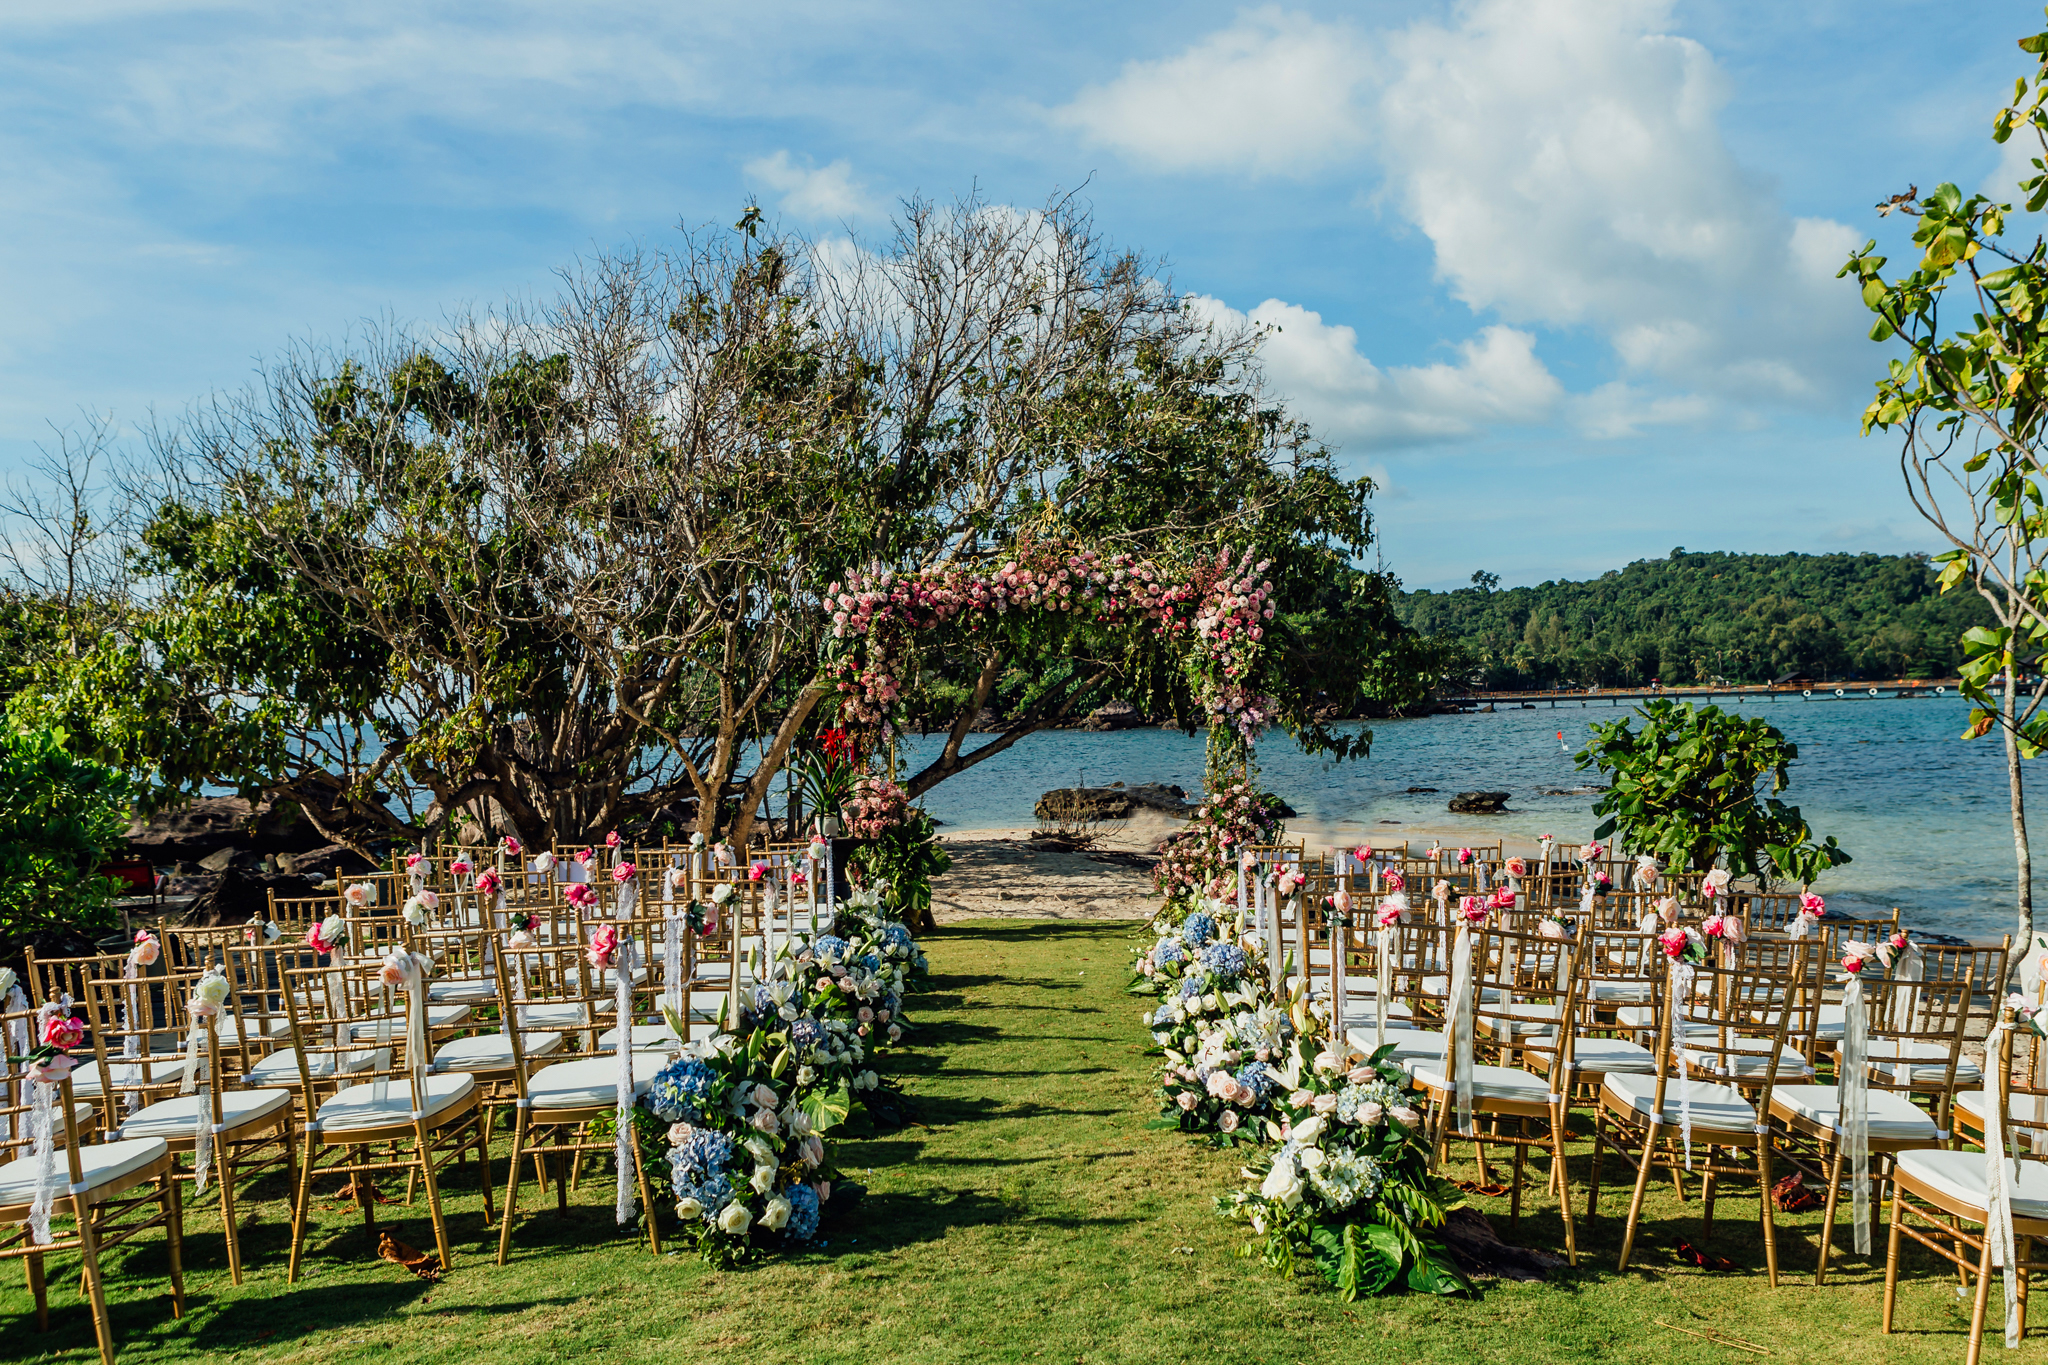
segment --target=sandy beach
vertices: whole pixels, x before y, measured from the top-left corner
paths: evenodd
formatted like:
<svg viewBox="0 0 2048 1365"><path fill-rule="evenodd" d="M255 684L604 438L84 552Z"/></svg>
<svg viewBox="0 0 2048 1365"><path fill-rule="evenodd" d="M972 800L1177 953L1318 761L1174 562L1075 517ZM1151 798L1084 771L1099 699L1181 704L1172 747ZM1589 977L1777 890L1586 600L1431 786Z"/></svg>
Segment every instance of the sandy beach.
<svg viewBox="0 0 2048 1365"><path fill-rule="evenodd" d="M1026 845L1038 832L1034 826L967 830L942 829L941 840L955 859L952 870L934 880L934 913L941 923L984 918L1149 919L1158 906L1150 871L1160 841L1185 823L1158 812L1140 809L1128 824L1103 833L1087 852L1036 851ZM1446 821L1376 831L1348 823L1334 829L1314 822L1288 821L1288 842L1304 841L1311 851L1377 842L1386 847L1404 840L1419 850L1435 838L1448 847L1495 843L1500 837L1481 820L1446 815ZM1537 855L1535 842L1506 840L1507 854Z"/></svg>

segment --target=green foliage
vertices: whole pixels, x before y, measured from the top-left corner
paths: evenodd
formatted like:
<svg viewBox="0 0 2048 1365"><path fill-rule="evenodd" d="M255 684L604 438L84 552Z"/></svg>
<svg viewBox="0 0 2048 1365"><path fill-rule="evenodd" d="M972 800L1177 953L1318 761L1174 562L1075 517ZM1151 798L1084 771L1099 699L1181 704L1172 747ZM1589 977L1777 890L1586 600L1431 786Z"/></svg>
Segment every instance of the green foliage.
<svg viewBox="0 0 2048 1365"><path fill-rule="evenodd" d="M1984 604L1970 595L1943 597L1925 558L1916 556L1701 553L1675 549L1668 558L1638 561L1589 582L1552 581L1533 587L1402 593L1396 610L1412 630L1465 654L1445 668L1484 687L1643 686L1655 679L1675 685L1712 681L1759 683L1794 670L1820 677L1946 677L1962 663L1961 632L1992 619Z"/></svg>
<svg viewBox="0 0 2048 1365"><path fill-rule="evenodd" d="M913 929L930 924L931 879L950 869L953 858L938 841L932 816L921 807L912 807L904 820L855 850L851 862L867 883L884 882L897 917Z"/></svg>
<svg viewBox="0 0 2048 1365"><path fill-rule="evenodd" d="M1816 844L1798 809L1775 798L1788 784L1787 769L1798 749L1768 722L1704 706L1655 699L1634 710L1640 729L1627 717L1594 727L1594 738L1575 756L1578 768L1595 767L1612 777L1609 788L1594 803L1595 814L1604 817L1595 838L1618 834L1624 850L1661 854L1677 865L1706 871L1725 855L1729 871L1810 883L1826 868L1851 861L1832 836ZM1770 796L1759 796L1758 785L1768 777Z"/></svg>
<svg viewBox="0 0 2048 1365"><path fill-rule="evenodd" d="M95 939L118 925L111 903L114 884L95 872L124 841L129 818L130 783L120 772L68 753L64 731L9 729L0 752L0 935L16 943L32 935L57 930Z"/></svg>

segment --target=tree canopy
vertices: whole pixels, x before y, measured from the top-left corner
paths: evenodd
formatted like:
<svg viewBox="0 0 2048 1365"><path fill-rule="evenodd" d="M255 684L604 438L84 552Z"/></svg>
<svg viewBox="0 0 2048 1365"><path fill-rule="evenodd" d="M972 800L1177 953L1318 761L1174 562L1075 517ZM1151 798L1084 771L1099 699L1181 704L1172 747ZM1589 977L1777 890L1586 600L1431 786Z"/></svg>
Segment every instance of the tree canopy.
<svg viewBox="0 0 2048 1365"><path fill-rule="evenodd" d="M1478 586L1447 592L1401 593L1394 606L1405 625L1463 651L1453 673L1483 687L1638 686L1650 683L1762 682L1792 671L1827 678L1950 676L1963 663L1962 633L1991 619L1978 599L1940 594L1937 573L1924 556L1861 554L1737 554L1674 549L1667 558L1638 561L1589 581L1549 581L1534 587L1498 589L1475 574Z"/></svg>

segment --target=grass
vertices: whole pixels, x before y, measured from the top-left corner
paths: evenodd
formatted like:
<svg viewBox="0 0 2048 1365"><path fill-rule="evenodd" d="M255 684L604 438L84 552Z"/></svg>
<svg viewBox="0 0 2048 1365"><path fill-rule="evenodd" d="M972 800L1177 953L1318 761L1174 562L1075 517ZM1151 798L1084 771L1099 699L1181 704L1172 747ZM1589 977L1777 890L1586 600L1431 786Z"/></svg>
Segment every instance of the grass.
<svg viewBox="0 0 2048 1365"><path fill-rule="evenodd" d="M1910 1259L1896 1336L1877 1335L1883 1265L1840 1256L1829 1286L1811 1286L1814 1215L1780 1220L1781 1287L1766 1286L1753 1196L1732 1185L1706 1246L1746 1268L1717 1276L1679 1265L1671 1246L1678 1236L1700 1242L1696 1206L1678 1204L1667 1183L1653 1199L1637 1265L1617 1273L1623 1167L1610 1157L1601 1220L1581 1233L1584 1267L1549 1285L1488 1285L1478 1302L1400 1297L1348 1305L1313 1283L1285 1281L1237 1254L1242 1229L1213 1216L1212 1197L1232 1187L1238 1160L1174 1133L1147 1129L1153 1068L1135 1001L1124 993L1129 925L1006 921L948 928L929 943L938 989L918 1003L922 1047L900 1068L923 1122L891 1136L837 1148L840 1165L872 1188L864 1213L812 1253L733 1272L716 1272L687 1254L656 1257L612 1227L609 1178L586 1181L567 1220L547 1209L519 1225L512 1264L496 1268L474 1185L456 1176L450 1202L457 1266L435 1287L375 1258L372 1241L345 1207L319 1212L303 1282L284 1284L286 1206L280 1196L261 1204L245 1241L246 1284L232 1287L212 1209L188 1219L188 1315L170 1319L160 1239L112 1254L109 1285L122 1360L533 1362L569 1360L723 1362L1134 1362L1730 1361L1744 1354L1654 1324L1717 1329L1762 1344L1780 1360L1960 1360L1968 1317L1929 1257ZM0 1298L0 1362L97 1358L71 1259L53 1265L53 1331L38 1336L17 1272ZM1562 1248L1554 1206L1538 1193L1518 1239L1529 1246ZM386 1225L414 1245L432 1245L425 1219L386 1205ZM1505 1200L1478 1200L1506 1236Z"/></svg>

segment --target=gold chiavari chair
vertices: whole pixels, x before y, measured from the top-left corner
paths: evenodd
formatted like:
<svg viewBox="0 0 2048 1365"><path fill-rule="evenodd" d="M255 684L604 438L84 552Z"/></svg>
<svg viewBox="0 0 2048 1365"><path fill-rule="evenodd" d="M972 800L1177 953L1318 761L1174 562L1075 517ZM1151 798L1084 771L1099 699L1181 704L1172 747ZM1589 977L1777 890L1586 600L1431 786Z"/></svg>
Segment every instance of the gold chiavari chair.
<svg viewBox="0 0 2048 1365"><path fill-rule="evenodd" d="M1725 1176L1757 1180L1769 1281L1775 1288L1777 1273L1776 1227L1771 1194L1773 1155L1770 1124L1758 1121L1768 1111L1786 1049L1787 1026L1795 1010L1777 1008L1759 1023L1755 1003L1778 991L1796 992L1807 978L1809 944L1796 941L1782 977L1770 970L1779 964L1738 955L1729 966L1710 960L1692 967L1692 989L1680 990L1686 967L1669 962L1653 1003L1657 1024L1654 1074L1607 1073L1597 1114L1587 1218L1595 1216L1602 1154L1608 1146L1631 1157L1635 1178L1619 1267L1625 1271L1632 1257L1651 1173L1661 1167L1677 1182L1688 1169L1702 1175L1704 1223L1710 1229L1717 1182ZM1754 1168L1737 1160L1744 1151L1754 1153ZM1704 1149L1695 1162L1693 1148Z"/></svg>
<svg viewBox="0 0 2048 1365"><path fill-rule="evenodd" d="M502 1266L509 1258L524 1160L533 1157L545 1190L548 1160L579 1162L583 1153L614 1153L614 1137L592 1138L590 1129L599 1120L616 1118L620 1067L630 1067L632 1097L637 1103L668 1058L664 1052L630 1050L623 1062L615 1053L579 1055L530 1070L526 1064L525 1039L536 1034L561 1033L586 1036L605 1001L604 974L587 970L588 937L545 945L505 949L495 958L501 976L518 972L537 987L543 982L561 993L549 1003L573 1007L563 1023L529 1009L524 1025L508 1034L516 1060L511 1072L517 1096L497 1260ZM651 1249L658 1254L661 1241L638 1141L631 1143L641 1206ZM566 1213L571 1172L558 1167L553 1173L558 1209ZM508 976L505 993L514 993Z"/></svg>
<svg viewBox="0 0 2048 1365"><path fill-rule="evenodd" d="M451 1268L453 1259L440 1198L440 1172L474 1150L478 1159L487 1225L494 1216L489 1157L477 1082L466 1073L430 1073L427 1056L408 1039L410 1001L399 998L426 989L426 969L420 966L418 984L393 990L382 977L382 963L357 960L337 965L285 968L283 994L291 1020L291 1042L308 1116L301 1128L304 1146L299 1156L288 1283L297 1281L307 1226L313 1180L324 1175L346 1175L367 1229L376 1229L375 1176L400 1171L423 1187L441 1267ZM389 1020L388 1028L364 1039L354 1029L365 1022L373 999Z"/></svg>
<svg viewBox="0 0 2048 1365"><path fill-rule="evenodd" d="M173 1317L183 1317L182 1212L170 1149L160 1138L140 1137L83 1145L65 1140L66 1130L80 1131L92 1107L75 1096L69 1073L47 1086L54 1158L48 1181L37 1148L36 1091L43 1087L26 1067L9 1073L9 1103L3 1106L6 1162L0 1165L0 1225L18 1225L18 1233L0 1244L0 1258L23 1261L36 1308L37 1330L49 1330L46 1257L74 1250L81 1254L83 1293L89 1303L103 1365L114 1365L116 1351L101 1254L159 1226L165 1230ZM25 1036L39 1041L45 1015L66 1012L60 1007L0 1014L0 1031L8 1035L11 1048ZM46 1192L48 1219L71 1222L68 1235L50 1226L50 1240L38 1244L34 1228L40 1191Z"/></svg>
<svg viewBox="0 0 2048 1365"><path fill-rule="evenodd" d="M1551 1156L1551 1186L1558 1190L1568 1258L1576 1265L1577 1249L1565 1152L1567 1095L1574 1031L1558 1025L1573 1018L1582 975L1585 943L1482 925L1472 931L1472 996L1470 1008L1475 1043L1485 1039L1500 1056L1500 1065L1473 1061L1470 1077L1471 1121L1467 1127L1458 1111L1458 1002L1447 1002L1446 1055L1438 1061L1413 1064L1414 1084L1428 1096L1432 1165L1440 1164L1449 1141L1472 1142L1479 1148L1483 1177L1486 1146L1503 1145L1514 1149L1510 1212L1511 1227L1519 1225L1525 1161L1531 1148L1544 1149Z"/></svg>
<svg viewBox="0 0 2048 1365"><path fill-rule="evenodd" d="M2048 1239L2048 1163L2037 1154L2048 1147L2048 1130L2035 1117L2033 1098L2044 1094L2035 1085L2013 1085L2014 1029L2026 1027L2002 1001L1997 1006L1986 1055L1992 1079L1979 1113L2005 1115L1986 1151L1922 1148L1899 1152L1893 1159L1889 1225L1881 1332L1892 1333L1903 1242L1908 1238L1954 1266L1966 1289L1975 1275L1966 1363L1976 1365L1980 1358L1992 1282L2003 1277L1989 1227L1991 1145L2001 1153L2000 1178L2009 1195L2012 1241L2011 1272L2018 1277L2017 1329L2023 1332L2030 1276L2048 1269L2048 1261L2038 1258L2037 1243Z"/></svg>
<svg viewBox="0 0 2048 1365"><path fill-rule="evenodd" d="M232 994L224 970L213 969L220 997L213 1013L191 1013L192 992L209 973L195 972L165 979L161 988L176 1004L176 1013L200 1033L195 1082L167 1095L149 1084L119 1086L107 1097L116 1139L153 1138L162 1140L174 1157L191 1156L190 1168L173 1161L177 1179L199 1182L199 1127L206 1127L207 1177L217 1188L232 1281L242 1283L241 1229L236 1190L270 1172L293 1172L293 1104L290 1090L232 1088L217 1029L221 1009L232 1010ZM121 1020L123 983L105 979L88 984L89 1016L97 1021ZM120 1074L110 1062L110 1048L128 1033L117 1026L94 1029L94 1048L99 1068ZM190 1072L195 1056L187 1047L184 1072Z"/></svg>

